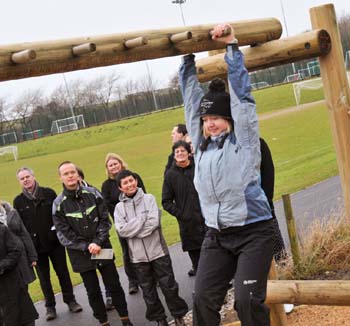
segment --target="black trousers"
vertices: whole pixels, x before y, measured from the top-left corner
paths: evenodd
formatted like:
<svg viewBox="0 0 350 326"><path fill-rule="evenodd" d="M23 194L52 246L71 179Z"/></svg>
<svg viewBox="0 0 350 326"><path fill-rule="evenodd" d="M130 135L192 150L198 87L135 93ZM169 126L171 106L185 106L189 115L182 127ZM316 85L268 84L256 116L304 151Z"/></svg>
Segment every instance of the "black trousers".
<svg viewBox="0 0 350 326"><path fill-rule="evenodd" d="M97 267L102 277L103 283L107 286L110 291L110 294L112 298L112 302L114 306L118 312L120 317L124 317L128 316L127 305L124 292L121 286L118 273L115 266L114 262L111 262L102 266L100 265ZM108 320L105 306L102 295L96 270L91 270L89 271L80 273L85 287L87 292L89 303L93 311L94 316L100 323L104 323Z"/></svg>
<svg viewBox="0 0 350 326"><path fill-rule="evenodd" d="M130 260L129 254L129 250L127 240L126 238L122 238L118 236L121 247L123 255L124 270L128 278L129 283L129 287L132 286L138 286L138 281L135 269L134 269L133 265ZM105 291L106 297L111 297L110 290L109 292L108 286L105 285Z"/></svg>
<svg viewBox="0 0 350 326"><path fill-rule="evenodd" d="M159 298L157 290L156 282L158 282L166 301L168 307L173 317L178 318L182 317L188 312L188 307L186 303L179 295L179 291L178 284L175 279L172 267L170 256L167 255L150 262L135 263L133 265L137 273L139 284L142 289L144 298L146 305L146 318L151 321L166 319L166 316L164 308Z"/></svg>
<svg viewBox="0 0 350 326"><path fill-rule="evenodd" d="M231 228L221 232L213 229L209 229L203 242L195 285L193 320L193 326L218 326L220 322L220 311L230 280L234 277L235 285L235 307L242 326L270 326L269 309L264 303L266 295L267 278L273 255L273 241L274 229L271 220L259 222L244 226Z"/></svg>
<svg viewBox="0 0 350 326"><path fill-rule="evenodd" d="M191 260L193 269L196 271L198 269L198 265L200 257L200 253L201 251L200 249L197 249L193 250L189 250L188 253Z"/></svg>
<svg viewBox="0 0 350 326"><path fill-rule="evenodd" d="M55 297L51 282L50 275L50 265L49 260L50 260L58 278L62 292L64 302L68 303L76 300L73 292L73 288L68 269L67 265L65 248L59 244L55 249L51 251L46 253L42 253L38 254L38 260L37 264L36 269L40 283L41 288L43 292L45 299L45 307L55 307Z"/></svg>

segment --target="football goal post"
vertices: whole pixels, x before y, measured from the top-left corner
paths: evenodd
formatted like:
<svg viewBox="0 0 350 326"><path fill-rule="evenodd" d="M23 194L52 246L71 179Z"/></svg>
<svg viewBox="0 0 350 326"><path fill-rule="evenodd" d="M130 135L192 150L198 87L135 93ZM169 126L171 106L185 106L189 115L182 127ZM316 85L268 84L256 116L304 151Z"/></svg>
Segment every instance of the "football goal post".
<svg viewBox="0 0 350 326"><path fill-rule="evenodd" d="M312 79L295 83L293 84L294 98L295 96L296 105L299 106L301 98L301 93L303 89L312 90L316 90L322 88L323 88L323 83L321 78L314 78L316 79Z"/></svg>
<svg viewBox="0 0 350 326"><path fill-rule="evenodd" d="M15 132L7 132L9 133L4 133L0 135L0 146L3 146L14 143L17 143L17 136Z"/></svg>
<svg viewBox="0 0 350 326"><path fill-rule="evenodd" d="M81 113L81 115L73 116L66 118L53 121L51 127L51 134L56 134L74 130L79 130L77 129L85 128L85 124L84 117Z"/></svg>
<svg viewBox="0 0 350 326"><path fill-rule="evenodd" d="M17 160L18 156L18 151L17 146L8 146L6 147L1 147L0 150L0 156L7 154L12 154L15 160Z"/></svg>

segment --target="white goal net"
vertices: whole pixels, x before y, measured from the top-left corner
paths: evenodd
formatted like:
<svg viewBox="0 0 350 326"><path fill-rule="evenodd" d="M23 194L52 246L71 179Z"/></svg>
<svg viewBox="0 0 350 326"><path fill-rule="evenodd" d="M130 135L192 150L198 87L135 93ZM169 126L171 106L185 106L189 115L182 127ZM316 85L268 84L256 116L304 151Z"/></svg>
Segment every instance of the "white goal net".
<svg viewBox="0 0 350 326"><path fill-rule="evenodd" d="M17 146L9 146L5 147L0 147L0 156L7 154L12 154L15 160L17 160L18 156L18 151Z"/></svg>
<svg viewBox="0 0 350 326"><path fill-rule="evenodd" d="M17 143L17 136L15 132L10 132L6 133L0 134L0 146L3 146L14 143Z"/></svg>
<svg viewBox="0 0 350 326"><path fill-rule="evenodd" d="M52 122L51 129L51 134L63 133L68 131L77 130L81 128L85 128L85 124L84 117L83 115L76 115L78 116L73 116L63 119L56 120Z"/></svg>
<svg viewBox="0 0 350 326"><path fill-rule="evenodd" d="M294 95L297 107L299 105L300 105L301 100L302 90L317 90L323 88L323 84L321 76L320 78L316 78L303 81L294 83L293 86ZM350 72L348 70L347 74L348 82L350 85Z"/></svg>

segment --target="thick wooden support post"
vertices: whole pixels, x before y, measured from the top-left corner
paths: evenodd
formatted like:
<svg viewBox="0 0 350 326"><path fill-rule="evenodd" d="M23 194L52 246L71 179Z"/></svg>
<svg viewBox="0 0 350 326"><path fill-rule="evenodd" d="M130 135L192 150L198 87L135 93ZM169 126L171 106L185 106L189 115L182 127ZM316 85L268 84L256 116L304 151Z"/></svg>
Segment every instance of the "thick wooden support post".
<svg viewBox="0 0 350 326"><path fill-rule="evenodd" d="M36 58L36 52L33 50L27 49L29 50L25 50L15 53L14 52L11 56L11 60L13 63L20 64L28 63Z"/></svg>
<svg viewBox="0 0 350 326"><path fill-rule="evenodd" d="M96 45L93 43L87 43L79 45L73 47L72 50L73 55L77 56L89 53L96 51Z"/></svg>
<svg viewBox="0 0 350 326"><path fill-rule="evenodd" d="M137 31L135 32L69 39L53 41L16 44L0 46L0 81L51 74L98 67L146 60L179 55L183 54L221 49L225 47L224 43L211 40L209 32L214 28L213 24L155 30ZM280 38L282 31L281 23L275 18L262 19L228 22L234 27L236 36L239 40L241 45L247 45L266 42ZM9 60L11 54L27 49L29 45L37 54L36 60L27 64L15 65ZM87 55L72 56L72 47L87 42L96 44L97 50ZM178 42L169 41L169 36L182 33L191 31L192 38ZM131 40L140 37L145 37L149 42L142 46L132 47L128 41L124 46L125 40Z"/></svg>
<svg viewBox="0 0 350 326"><path fill-rule="evenodd" d="M298 238L297 234L297 230L295 221L291 204L290 195L288 194L284 194L286 195L282 195L282 197L284 209L286 221L288 233L290 242L292 255L295 269L298 270L300 265L300 254Z"/></svg>
<svg viewBox="0 0 350 326"><path fill-rule="evenodd" d="M172 43L176 43L191 39L192 37L192 33L189 31L185 31L185 32L174 34L169 37L169 39Z"/></svg>
<svg viewBox="0 0 350 326"><path fill-rule="evenodd" d="M276 281L272 280L268 282L266 303L282 303L304 304L313 305L336 305L345 306L350 305L350 281L326 281L322 280L318 281L309 281L311 280L304 281L294 280L284 281L280 280Z"/></svg>
<svg viewBox="0 0 350 326"><path fill-rule="evenodd" d="M327 30L331 37L332 41L332 50L328 55L319 59L322 79L323 81L325 98L328 108L337 158L338 165L347 217L350 223L350 115L350 91L344 64L342 47L340 37L334 6L331 4L315 7L310 9L311 20L313 28L323 28Z"/></svg>
<svg viewBox="0 0 350 326"><path fill-rule="evenodd" d="M253 71L279 65L301 60L325 55L330 52L331 46L331 40L328 33L324 30L319 29L283 39L271 41L257 46L241 49L245 57L245 65L249 71ZM205 82L210 80L215 77L219 77L224 78L227 73L227 66L224 60L224 53L200 59L196 61L198 77L201 82Z"/></svg>
<svg viewBox="0 0 350 326"><path fill-rule="evenodd" d="M287 326L287 322L286 315L283 304L273 304L269 303L270 311L270 316L271 326ZM278 279L277 270L276 272L275 262L273 258L272 263L270 269L269 276L269 280L276 280Z"/></svg>

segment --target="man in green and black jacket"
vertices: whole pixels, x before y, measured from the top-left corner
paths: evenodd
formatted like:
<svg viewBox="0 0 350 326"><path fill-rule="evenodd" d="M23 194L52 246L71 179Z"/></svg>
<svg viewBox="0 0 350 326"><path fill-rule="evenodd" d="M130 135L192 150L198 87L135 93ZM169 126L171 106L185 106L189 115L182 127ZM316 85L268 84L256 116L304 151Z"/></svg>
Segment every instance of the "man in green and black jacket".
<svg viewBox="0 0 350 326"><path fill-rule="evenodd" d="M120 283L118 274L113 260L92 260L91 256L101 253L101 249L112 248L109 238L109 230L111 226L107 208L104 204L101 194L95 188L80 186L78 173L75 165L69 161L65 161L59 165L58 171L60 179L63 183L63 191L55 200L53 206L53 219L57 232L58 238L62 245L66 247L74 272L78 272L81 276L88 294L89 302L95 318L98 319L101 325L109 325L108 319L99 284L96 269L101 273L104 283L110 290L113 304L116 308L124 325L132 326L128 316L127 304L125 299L125 295Z"/></svg>

